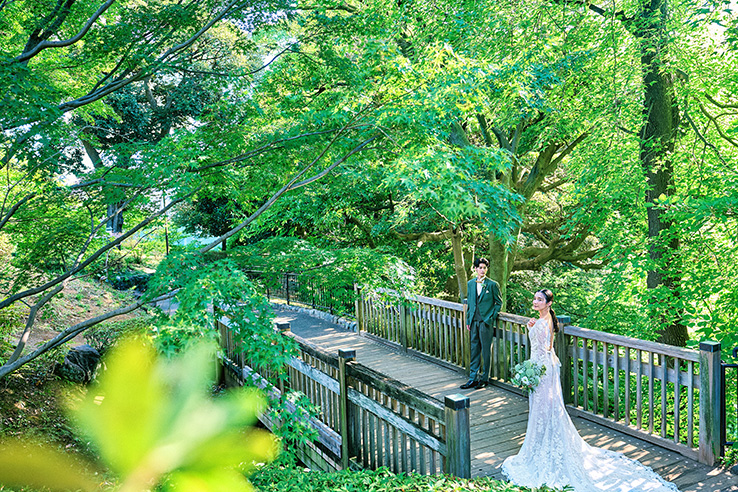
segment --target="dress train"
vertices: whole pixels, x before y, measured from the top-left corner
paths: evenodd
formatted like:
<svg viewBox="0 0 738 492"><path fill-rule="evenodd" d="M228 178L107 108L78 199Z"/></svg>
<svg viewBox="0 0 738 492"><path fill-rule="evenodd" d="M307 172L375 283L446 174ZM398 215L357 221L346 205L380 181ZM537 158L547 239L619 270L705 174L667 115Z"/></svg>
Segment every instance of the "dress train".
<svg viewBox="0 0 738 492"><path fill-rule="evenodd" d="M529 331L531 346L531 359L546 366L546 374L541 377L539 386L529 394L529 414L525 440L518 454L507 458L502 465L502 473L514 484L533 488L543 485L560 488L569 485L577 492L679 492L673 483L667 482L648 467L619 453L591 446L580 437L564 406L560 380L560 364L553 351L549 351L551 333L544 318L539 319Z"/></svg>

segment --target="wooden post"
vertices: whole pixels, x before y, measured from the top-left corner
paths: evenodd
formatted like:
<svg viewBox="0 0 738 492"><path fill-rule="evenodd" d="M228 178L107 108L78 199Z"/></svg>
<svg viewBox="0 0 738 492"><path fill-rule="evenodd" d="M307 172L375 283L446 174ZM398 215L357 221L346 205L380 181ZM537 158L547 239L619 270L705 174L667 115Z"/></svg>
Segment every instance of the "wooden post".
<svg viewBox="0 0 738 492"><path fill-rule="evenodd" d="M713 466L722 453L721 432L720 426L721 418L720 412L721 404L720 400L721 390L720 370L721 358L721 343L712 341L699 343L700 355L700 378L699 419L699 461L708 465Z"/></svg>
<svg viewBox="0 0 738 492"><path fill-rule="evenodd" d="M462 343L463 347L463 363L465 371L466 376L469 377L470 373L470 343L466 341L470 339L470 332L466 328L468 322L466 318L468 299L464 298L462 301L462 322L464 330L462 332L464 339Z"/></svg>
<svg viewBox="0 0 738 492"><path fill-rule="evenodd" d="M275 324L275 330L279 332L283 335L290 331L290 322L279 322ZM285 380L289 373L285 373L284 377L278 377L278 388L282 396L284 396L285 390Z"/></svg>
<svg viewBox="0 0 738 492"><path fill-rule="evenodd" d="M290 305L289 285L289 273L284 274L285 284L285 289L286 305Z"/></svg>
<svg viewBox="0 0 738 492"><path fill-rule="evenodd" d="M469 411L470 401L468 397L460 394L454 394L445 397L445 414L447 454L446 459L446 473L462 478L471 478L470 427L470 416Z"/></svg>
<svg viewBox="0 0 738 492"><path fill-rule="evenodd" d="M363 310L362 295L361 290L358 284L354 283L354 289L356 296L355 305L355 309L357 324L357 332L360 333L363 328Z"/></svg>
<svg viewBox="0 0 738 492"><path fill-rule="evenodd" d="M348 387L348 382L346 369L347 363L356 359L356 350L338 350L339 374L339 387L340 389L339 400L341 447L341 465L342 469L349 469L349 464L350 452L353 448L351 439L353 432L349 433L349 428L350 424L349 420L350 414L349 410Z"/></svg>
<svg viewBox="0 0 738 492"><path fill-rule="evenodd" d="M571 318L568 316L556 316L559 323L559 331L556 335L555 343L557 356L561 363L561 372L560 374L564 403L568 404L572 402L572 362L569 353L569 345L571 337L565 335L565 327L571 323Z"/></svg>
<svg viewBox="0 0 738 492"><path fill-rule="evenodd" d="M407 306L404 302L404 298L400 300L399 308L400 336L400 342L402 346L404 351L407 352L408 346L409 313L409 310Z"/></svg>

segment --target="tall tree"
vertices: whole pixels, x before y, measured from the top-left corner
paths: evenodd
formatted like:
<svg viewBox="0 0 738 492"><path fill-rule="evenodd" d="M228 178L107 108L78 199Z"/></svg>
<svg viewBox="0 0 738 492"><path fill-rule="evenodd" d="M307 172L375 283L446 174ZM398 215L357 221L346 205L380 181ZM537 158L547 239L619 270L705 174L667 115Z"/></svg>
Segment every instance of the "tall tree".
<svg viewBox="0 0 738 492"><path fill-rule="evenodd" d="M575 2L608 20L617 20L634 37L638 44L642 77L642 123L638 132L639 156L645 178L645 201L648 229L650 264L647 275L647 287L651 291L650 302L653 307L652 322L660 326L660 341L674 345L685 345L689 337L683 318L684 314L681 287L683 275L679 250L680 242L678 229L658 201L675 195L676 187L674 175L673 156L680 116L673 83L677 75L670 62L670 48L671 38L669 24L670 11L668 0L647 0L638 2L632 8L632 14L587 2Z"/></svg>
<svg viewBox="0 0 738 492"><path fill-rule="evenodd" d="M285 193L315 181L366 147L375 137L350 128L358 117L344 110L323 126L315 125L309 133L296 126L270 134L254 129L244 116L254 105L242 104L256 74L289 49L278 47L265 35L258 44L251 33L278 20L286 5L244 2L135 2L95 4L87 1L42 5L21 1L0 3L0 27L10 35L0 48L0 91L3 103L0 165L5 175L0 216L0 232L12 240L17 253L4 276L0 310L19 302L27 305L28 313L14 353L0 368L0 378L48 350L61 345L94 324L135 310L157 298L167 298L216 269L228 278L231 265L221 262L207 269L200 259L188 259L192 268L163 267L150 296L103 315L63 328L56 338L29 352L26 345L40 309L62 290L66 282L75 275L90 272L111 248L142 232L178 204L190 199L209 182L241 181L253 158L278 151L290 154L281 163L284 173L269 180L271 196L255 211L201 252L200 256L247 226ZM186 125L150 124L158 138L125 141L127 166L101 158L102 166L85 166L77 142L90 141L92 133L67 116L71 112L92 126L106 117L120 118L105 99L124 99L123 90L153 78L166 83L193 69L204 71L196 62L209 31L222 28L219 38L231 56L241 55L239 66L220 72L216 62L205 71L221 76L232 91L228 98L219 98ZM131 211L125 232L115 238L103 233L106 223L122 208ZM114 213L99 215L99 205L124 200ZM59 261L49 265L34 261L53 248ZM244 296L235 277L229 285L236 297ZM195 315L192 321L208 324L208 319ZM202 306L191 304L195 314ZM268 327L267 317L258 322ZM168 198L162 207L162 193Z"/></svg>

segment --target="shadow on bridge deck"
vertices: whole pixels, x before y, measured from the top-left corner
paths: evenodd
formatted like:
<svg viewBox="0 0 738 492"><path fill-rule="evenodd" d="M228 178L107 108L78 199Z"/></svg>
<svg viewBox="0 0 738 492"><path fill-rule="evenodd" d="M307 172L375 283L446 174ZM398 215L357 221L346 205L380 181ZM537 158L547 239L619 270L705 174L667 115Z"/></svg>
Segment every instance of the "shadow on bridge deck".
<svg viewBox="0 0 738 492"><path fill-rule="evenodd" d="M456 393L466 394L470 399L472 476L490 476L502 480L500 465L505 458L517 453L523 441L527 424L528 406L527 399L498 387L462 391L458 387L468 379L464 374L408 355L367 337L344 329L333 323L302 313L275 307L276 322L290 322L292 332L333 353L341 349L356 349L358 362L398 380L442 401L444 396ZM582 436L589 444L620 452L652 468L664 478L675 483L681 492L710 492L738 491L738 478L726 470L707 466L660 447L606 428L576 416L573 421Z"/></svg>

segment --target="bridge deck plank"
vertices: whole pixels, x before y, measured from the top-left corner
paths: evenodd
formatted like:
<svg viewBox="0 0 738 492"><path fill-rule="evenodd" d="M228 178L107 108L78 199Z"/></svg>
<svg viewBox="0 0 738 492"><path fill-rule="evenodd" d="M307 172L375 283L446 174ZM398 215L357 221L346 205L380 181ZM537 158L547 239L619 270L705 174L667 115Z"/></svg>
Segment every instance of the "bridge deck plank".
<svg viewBox="0 0 738 492"><path fill-rule="evenodd" d="M527 421L528 406L526 398L495 386L473 390L460 390L459 386L467 380L464 374L408 355L358 334L342 329L338 325L294 311L276 309L277 322L290 322L292 331L329 351L356 349L358 362L398 380L442 401L444 396L459 393L469 396L471 413L470 419L471 433L472 476L488 476L503 480L499 467L504 459L518 452L524 438ZM725 470L707 466L660 447L620 433L576 416L573 421L583 438L592 445L620 452L652 468L666 479L674 482L681 492L717 492L738 491L738 478Z"/></svg>

